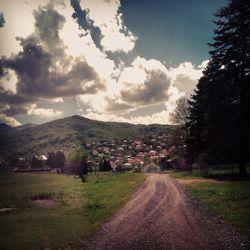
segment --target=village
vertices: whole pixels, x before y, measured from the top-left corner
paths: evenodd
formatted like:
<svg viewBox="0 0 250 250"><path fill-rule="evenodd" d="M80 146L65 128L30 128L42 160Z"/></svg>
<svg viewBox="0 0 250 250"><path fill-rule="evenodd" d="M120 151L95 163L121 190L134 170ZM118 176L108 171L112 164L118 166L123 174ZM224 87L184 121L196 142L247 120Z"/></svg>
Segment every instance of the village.
<svg viewBox="0 0 250 250"><path fill-rule="evenodd" d="M163 134L159 136L155 135L133 139L121 140L104 141L96 144L87 143L85 147L90 153L89 161L88 161L91 166L98 168L100 161L105 160L110 162L110 166L112 171L119 170L125 170L146 171L169 168L171 160L170 157L170 151L168 147L169 141L169 135Z"/></svg>
<svg viewBox="0 0 250 250"><path fill-rule="evenodd" d="M167 169L172 166L171 159L175 146L172 146L172 137L168 134L160 134L162 135L154 134L156 135L151 135L127 139L103 140L99 142L84 142L81 151L87 156L88 172L105 171L124 171L133 170L136 172L144 172L157 171ZM69 164L67 154L59 150L56 152L49 152L41 154L35 153L29 156L14 155L6 159L2 157L0 161L1 168L10 167L16 172L27 172L52 171L56 173L68 172L67 169ZM101 165L104 161L107 166L102 169Z"/></svg>

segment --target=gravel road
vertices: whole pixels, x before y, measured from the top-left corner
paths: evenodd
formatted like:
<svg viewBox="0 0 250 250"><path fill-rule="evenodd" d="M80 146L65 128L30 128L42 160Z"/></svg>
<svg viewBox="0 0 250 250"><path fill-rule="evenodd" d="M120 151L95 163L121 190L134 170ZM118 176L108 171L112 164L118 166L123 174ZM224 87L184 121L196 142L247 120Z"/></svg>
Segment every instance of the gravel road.
<svg viewBox="0 0 250 250"><path fill-rule="evenodd" d="M227 250L232 249L250 249L250 245L246 238L236 233L233 228L212 215L197 201L189 196L182 186L166 174L150 174L145 182L132 197L130 201L109 221L105 223L101 229L87 244L84 249L107 250L120 250L149 249L159 250L170 249L176 249L180 250L185 249L200 249L204 250L209 249L223 249Z"/></svg>

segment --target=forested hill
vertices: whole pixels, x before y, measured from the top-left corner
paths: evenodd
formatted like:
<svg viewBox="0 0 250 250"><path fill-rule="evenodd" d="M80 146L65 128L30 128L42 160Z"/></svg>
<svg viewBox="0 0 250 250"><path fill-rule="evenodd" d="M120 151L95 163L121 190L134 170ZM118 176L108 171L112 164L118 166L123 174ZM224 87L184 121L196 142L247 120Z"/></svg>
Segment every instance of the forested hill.
<svg viewBox="0 0 250 250"><path fill-rule="evenodd" d="M21 129L17 127L17 128L8 127L4 124L0 124L0 132L3 127L5 132L0 133L0 154L19 153L17 154L27 155L35 153L46 153L52 150L62 150L66 152L74 148L82 148L87 142L98 142L106 140L110 141L114 139L124 139L137 138L139 139L145 136L167 134L171 137L174 130L174 126L168 125L161 125L157 124L149 125L135 125L127 123L105 122L87 119L81 116L73 116L56 120L40 125L32 126L28 126Z"/></svg>

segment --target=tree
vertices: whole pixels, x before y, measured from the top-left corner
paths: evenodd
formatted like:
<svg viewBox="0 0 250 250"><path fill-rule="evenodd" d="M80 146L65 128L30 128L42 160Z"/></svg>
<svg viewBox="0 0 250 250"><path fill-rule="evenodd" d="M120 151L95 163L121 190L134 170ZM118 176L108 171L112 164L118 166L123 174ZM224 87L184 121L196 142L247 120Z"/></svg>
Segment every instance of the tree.
<svg viewBox="0 0 250 250"><path fill-rule="evenodd" d="M88 168L87 157L83 151L81 150L73 150L69 153L68 157L68 161L69 169L70 173L75 174L76 174L81 178L82 182L84 182L86 181L86 177L88 172Z"/></svg>
<svg viewBox="0 0 250 250"><path fill-rule="evenodd" d="M186 96L183 96L178 99L176 103L177 104L175 109L170 115L170 119L172 123L177 124L183 127L187 124L189 113L189 104L187 99Z"/></svg>
<svg viewBox="0 0 250 250"><path fill-rule="evenodd" d="M229 85L235 92L231 91L233 95L232 101L237 104L235 115L237 119L237 123L235 128L238 132L236 136L238 147L238 153L239 171L241 175L246 174L246 162L248 153L247 149L249 145L249 136L248 127L249 123L246 122L249 110L249 84L247 80L249 81L250 65L250 4L248 0L231 0L227 6L218 10L215 16L219 19L214 23L218 26L215 32L214 43L210 44L213 49L210 53L213 59L218 61L223 69Z"/></svg>
<svg viewBox="0 0 250 250"><path fill-rule="evenodd" d="M52 168L59 168L63 169L65 164L66 160L64 153L62 151L58 151L56 152L49 152L48 155L47 164Z"/></svg>
<svg viewBox="0 0 250 250"><path fill-rule="evenodd" d="M99 170L102 171L111 171L112 167L111 166L110 161L107 160L106 157L102 157L104 158L100 161L99 166Z"/></svg>
<svg viewBox="0 0 250 250"><path fill-rule="evenodd" d="M56 164L56 168L60 168L63 169L65 164L66 160L64 153L61 151L57 151L55 154L56 161L55 166Z"/></svg>
<svg viewBox="0 0 250 250"><path fill-rule="evenodd" d="M51 168L55 168L55 164L56 158L55 160L56 157L54 152L49 152L48 155L47 161L47 165Z"/></svg>
<svg viewBox="0 0 250 250"><path fill-rule="evenodd" d="M187 158L186 143L188 135L187 125L189 117L189 103L186 96L184 96L177 100L177 101L175 110L170 114L170 118L171 122L179 126L176 127L173 138L173 144L174 146L171 151L173 153L172 155L172 159L174 159L175 158L177 163L175 167L181 166L185 168L187 168L188 167L186 163ZM180 162L183 164L178 164L178 162Z"/></svg>
<svg viewBox="0 0 250 250"><path fill-rule="evenodd" d="M250 113L250 88L249 84L250 72L250 6L249 1L243 0L231 0L228 6L219 9L215 15L217 19L214 23L218 26L215 31L214 42L210 44L212 50L210 51L211 59L203 74L202 78L200 79L195 92L190 101L190 114L188 124L190 135L188 139L188 156L194 160L201 158L208 163L232 163L238 161L239 165L239 173L243 176L246 172L246 161L249 160L250 147L249 143L250 139L248 114Z"/></svg>

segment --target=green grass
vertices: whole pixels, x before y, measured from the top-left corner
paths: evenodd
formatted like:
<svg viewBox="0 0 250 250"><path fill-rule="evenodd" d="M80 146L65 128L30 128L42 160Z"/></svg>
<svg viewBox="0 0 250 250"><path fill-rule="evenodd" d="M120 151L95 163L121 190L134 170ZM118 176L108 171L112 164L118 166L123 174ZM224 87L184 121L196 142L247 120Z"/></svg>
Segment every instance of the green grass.
<svg viewBox="0 0 250 250"><path fill-rule="evenodd" d="M199 169L193 169L191 173L191 171L179 171L175 170L170 174L173 178L182 179L187 179L206 178L215 178L222 177L222 179L224 174L224 177L230 177L235 178L239 172L238 166L234 165L222 165L224 166L220 166L211 168L208 169L208 173L205 175L201 173L200 173ZM247 169L247 173L250 173L250 167L248 164Z"/></svg>
<svg viewBox="0 0 250 250"><path fill-rule="evenodd" d="M113 175L111 174L100 175L98 183L95 175L88 176L88 182L82 184L79 179L72 176L67 176L50 174L18 173L0 173L0 208L9 207L13 207L17 209L8 213L0 214L0 249L42 249L46 242L50 243L53 249L69 245L76 248L80 248L83 244L84 240L96 231L104 221L117 211L121 206L125 204L135 189L144 181L145 177L143 174L129 173ZM43 208L35 206L31 200L37 197L46 197L55 199L57 205L52 208Z"/></svg>
<svg viewBox="0 0 250 250"><path fill-rule="evenodd" d="M223 219L231 224L240 232L246 235L250 238L250 182L248 181L239 181L235 182L226 182L213 184L211 183L199 183L188 185L187 188L191 193L195 197L202 201L208 208Z"/></svg>
<svg viewBox="0 0 250 250"><path fill-rule="evenodd" d="M238 167L231 165L233 166L223 166L219 168L214 168L209 170L209 174L207 178L212 177L213 179L217 179L224 180L223 182L213 183L194 183L186 186L192 195L199 200L214 213L216 214L224 220L231 224L240 232L247 235L250 240L250 180L240 181L237 175L238 171ZM200 178L207 179L200 174L197 169L191 173L187 171L178 172L178 171L173 172L170 174L173 178L182 179L191 179ZM248 174L250 169L248 165L247 172L248 170Z"/></svg>
<svg viewBox="0 0 250 250"><path fill-rule="evenodd" d="M172 178L181 179L196 179L205 178L202 175L197 172L183 171L174 171L170 173L170 176L174 177Z"/></svg>

